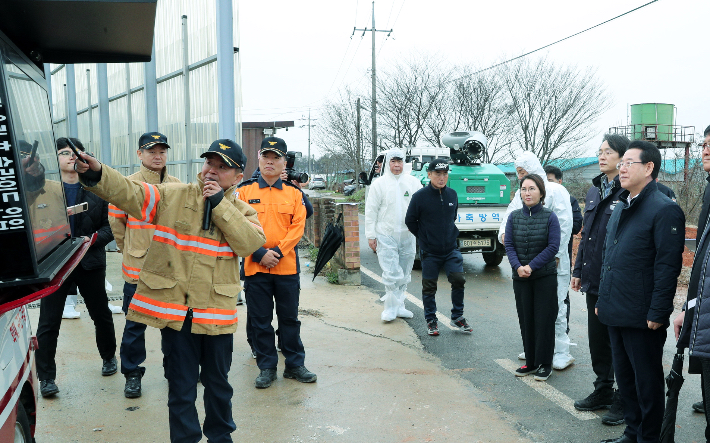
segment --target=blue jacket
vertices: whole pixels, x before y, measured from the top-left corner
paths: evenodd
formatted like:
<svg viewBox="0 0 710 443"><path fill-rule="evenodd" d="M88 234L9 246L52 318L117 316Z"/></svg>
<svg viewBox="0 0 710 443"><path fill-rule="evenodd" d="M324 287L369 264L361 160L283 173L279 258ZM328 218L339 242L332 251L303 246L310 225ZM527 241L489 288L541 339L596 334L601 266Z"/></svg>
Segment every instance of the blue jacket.
<svg viewBox="0 0 710 443"><path fill-rule="evenodd" d="M599 320L605 325L620 327L647 328L647 320L669 326L669 317L673 310L673 300L676 290L677 278L681 271L685 232L685 217L680 207L670 199L657 190L656 181L651 181L630 204L626 201L630 193L626 190L620 194L620 199L609 220L603 255L601 281L597 304Z"/></svg>
<svg viewBox="0 0 710 443"><path fill-rule="evenodd" d="M405 218L405 224L412 234L417 238L420 249L435 255L446 255L458 247L457 239L459 231L455 224L458 206L457 192L446 185L441 191L433 187L431 183L419 190L412 195Z"/></svg>
<svg viewBox="0 0 710 443"><path fill-rule="evenodd" d="M611 192L605 199L601 199L602 179L603 173L592 180L593 186L588 190L585 200L585 209L582 233L577 255L573 270L572 277L581 278L581 291L587 293L598 295L602 263L602 253L607 230L607 225L613 211L619 200L619 196L624 190L620 184L618 175L614 178Z"/></svg>

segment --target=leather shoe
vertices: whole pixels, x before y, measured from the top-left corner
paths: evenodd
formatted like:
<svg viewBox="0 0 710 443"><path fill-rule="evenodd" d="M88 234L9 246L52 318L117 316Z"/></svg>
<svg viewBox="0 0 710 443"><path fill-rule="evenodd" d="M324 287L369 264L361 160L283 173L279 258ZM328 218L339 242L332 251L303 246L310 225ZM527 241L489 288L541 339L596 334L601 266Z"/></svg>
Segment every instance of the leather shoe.
<svg viewBox="0 0 710 443"><path fill-rule="evenodd" d="M623 434L619 437L610 439L602 440L601 443L637 443L637 440L629 437L625 434Z"/></svg>
<svg viewBox="0 0 710 443"><path fill-rule="evenodd" d="M50 397L55 395L60 391L52 378L47 380L42 380L40 383L40 392L43 397Z"/></svg>
<svg viewBox="0 0 710 443"><path fill-rule="evenodd" d="M126 375L126 381L124 389L124 394L126 398L136 398L141 397L142 393L141 381L142 375L140 371L134 371Z"/></svg>
<svg viewBox="0 0 710 443"><path fill-rule="evenodd" d="M701 401L694 403L693 402L692 408L694 412L703 413L705 413L705 409L702 399Z"/></svg>
<svg viewBox="0 0 710 443"><path fill-rule="evenodd" d="M115 374L117 371L117 360L115 356L114 356L107 360L103 360L102 373L103 376L109 376Z"/></svg>
<svg viewBox="0 0 710 443"><path fill-rule="evenodd" d="M277 379L277 372L275 368L271 368L267 369L262 369L259 375L255 380L255 387L261 389L267 388L271 386L272 382Z"/></svg>
<svg viewBox="0 0 710 443"><path fill-rule="evenodd" d="M300 382L305 383L311 383L317 380L317 375L311 372L304 366L298 366L300 367L290 368L287 367L284 371L283 376L284 378L295 379Z"/></svg>

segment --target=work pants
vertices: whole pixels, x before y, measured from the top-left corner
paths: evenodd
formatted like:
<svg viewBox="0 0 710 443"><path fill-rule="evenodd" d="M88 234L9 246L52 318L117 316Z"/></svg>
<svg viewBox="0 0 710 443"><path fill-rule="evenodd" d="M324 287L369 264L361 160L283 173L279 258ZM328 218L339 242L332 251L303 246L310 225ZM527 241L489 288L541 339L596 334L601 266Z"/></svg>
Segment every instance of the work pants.
<svg viewBox="0 0 710 443"><path fill-rule="evenodd" d="M622 400L625 421L627 426L624 432L629 438L640 443L658 443L664 414L665 402L665 388L663 366L663 348L668 331L663 327L656 330L647 329L609 326L608 328L613 358L614 370L620 396Z"/></svg>
<svg viewBox="0 0 710 443"><path fill-rule="evenodd" d="M439 273L442 268L445 270L448 280L451 284L451 300L452 304L451 315L451 319L454 320L463 316L464 308L464 291L465 279L463 273L463 259L461 253L457 248L446 254L440 255L427 252L420 250L420 254L422 267L422 295L425 318L428 321L436 318L436 314L437 310L435 297L437 290L437 282Z"/></svg>
<svg viewBox="0 0 710 443"><path fill-rule="evenodd" d="M557 270L557 299L558 303L557 307L558 311L555 323L555 331L554 354L560 354L569 355L570 340L568 334L568 314L569 310L568 303L568 293L571 277L569 256L566 254L561 254L559 257L559 264Z"/></svg>
<svg viewBox="0 0 710 443"><path fill-rule="evenodd" d="M595 391L612 391L614 382L614 371L611 346L609 336L608 327L599 321L598 317L595 312L598 296L598 294L586 293L586 302L588 318L588 337L592 368L597 377L593 383Z"/></svg>
<svg viewBox="0 0 710 443"><path fill-rule="evenodd" d="M520 328L527 365L531 367L537 367L541 365L552 366L555 338L555 322L557 315L557 276L552 274L538 278L522 280L514 279L513 286Z"/></svg>
<svg viewBox="0 0 710 443"><path fill-rule="evenodd" d="M146 325L141 323L136 322L126 319L120 348L121 368L121 372L125 376L139 370L142 376L145 371L144 367L140 366L146 359L145 337ZM128 309L136 290L137 284L132 284L124 281L123 298L123 309L124 313L128 314Z"/></svg>
<svg viewBox="0 0 710 443"><path fill-rule="evenodd" d="M403 232L393 236L377 235L377 257L382 273L382 278L385 289L385 294L381 299L384 303L384 311L382 316L389 319L397 318L400 308L404 308L404 302L407 285L411 280L411 273L415 257L416 247L416 239L410 232Z"/></svg>
<svg viewBox="0 0 710 443"><path fill-rule="evenodd" d="M40 300L40 315L37 330L37 337L39 348L35 353L38 378L42 380L56 380L56 364L55 359L58 339L66 297L72 284L76 284L83 297L88 312L95 326L97 348L102 359L107 360L115 356L116 348L116 340L112 314L108 307L108 298L105 287L106 269L86 270L79 265L71 273L57 291Z"/></svg>
<svg viewBox="0 0 710 443"><path fill-rule="evenodd" d="M281 351L285 359L286 367L293 368L304 365L305 357L305 350L300 337L300 327L301 323L298 319L298 310L300 290L300 279L298 274L290 275L279 275L263 273L258 273L245 277L246 289L245 294L247 306L247 320L251 329L251 344L256 355L257 365L260 369L277 368L278 356L275 344L275 334L272 325L274 306L278 320Z"/></svg>
<svg viewBox="0 0 710 443"><path fill-rule="evenodd" d="M191 333L193 311L189 310L181 330L177 331L168 327L161 329L164 370L169 385L168 396L170 439L171 443L196 443L201 441L203 432L195 405L198 377L204 388L204 434L210 443L232 443L231 433L237 429L232 417L232 402L233 390L228 380L228 374L231 368L233 347L233 334L210 335Z"/></svg>

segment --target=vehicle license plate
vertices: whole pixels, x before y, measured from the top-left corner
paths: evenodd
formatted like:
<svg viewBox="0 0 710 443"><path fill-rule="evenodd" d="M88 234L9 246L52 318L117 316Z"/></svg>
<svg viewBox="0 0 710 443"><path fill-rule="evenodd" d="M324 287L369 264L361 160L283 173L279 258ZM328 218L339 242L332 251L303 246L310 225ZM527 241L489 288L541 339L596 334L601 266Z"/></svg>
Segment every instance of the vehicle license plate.
<svg viewBox="0 0 710 443"><path fill-rule="evenodd" d="M462 239L464 240L460 240L460 247L466 248L469 247L490 247L491 245L491 240L489 239Z"/></svg>

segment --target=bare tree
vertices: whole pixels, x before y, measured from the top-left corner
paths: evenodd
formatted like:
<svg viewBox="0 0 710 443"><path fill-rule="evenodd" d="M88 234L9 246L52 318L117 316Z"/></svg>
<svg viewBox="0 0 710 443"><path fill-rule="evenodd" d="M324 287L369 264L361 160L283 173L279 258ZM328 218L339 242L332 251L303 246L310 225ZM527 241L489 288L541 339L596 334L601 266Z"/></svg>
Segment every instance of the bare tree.
<svg viewBox="0 0 710 443"><path fill-rule="evenodd" d="M412 57L405 61L398 63L392 68L384 72L378 84L378 131L381 138L381 144L387 147L397 147L403 150L416 145L424 136L427 122L431 115L440 101L445 99L447 89L445 72L438 67L444 65L440 60L429 57Z"/></svg>
<svg viewBox="0 0 710 443"><path fill-rule="evenodd" d="M580 154L584 144L596 134L593 124L611 105L610 97L592 69L581 70L573 66L558 66L545 59L532 60L524 59L509 66L503 78L509 97L511 113L515 121L515 136L518 149L533 152L543 164L550 160L565 157L574 157Z"/></svg>
<svg viewBox="0 0 710 443"><path fill-rule="evenodd" d="M440 147L442 135L450 131L463 130L476 130L486 135L489 144L484 162L493 163L519 150L531 151L544 163L553 159L579 156L585 142L595 135L594 122L610 107L610 98L592 69L581 70L573 66L559 66L545 59L519 61L493 70L480 72L473 66L449 67L441 60L430 57L411 57L382 72L378 79L378 150L396 147L404 150L423 142ZM370 99L367 91L362 94L346 89L333 101L324 106L315 138L327 153L345 155L356 170L363 170L371 147L371 128L365 116L361 130L362 148L358 149L356 142L356 98L363 97L363 116L367 115Z"/></svg>
<svg viewBox="0 0 710 443"><path fill-rule="evenodd" d="M456 125L451 129L458 130L473 130L481 132L488 138L488 145L484 161L490 163L501 160L508 153L508 149L513 140L515 124L505 83L499 70L488 71L475 74L471 74L476 68L464 67L459 71L464 74L456 81L452 93L452 101L455 105Z"/></svg>
<svg viewBox="0 0 710 443"><path fill-rule="evenodd" d="M365 159L370 157L363 152L370 152L363 147L366 146L366 140L362 140L359 147L357 143L357 111L356 107L357 95L349 89L345 89L340 94L337 100L325 104L319 117L321 124L315 129L315 138L321 149L331 156L333 163L345 158L350 169L358 171L365 170ZM361 135L370 135L365 124L361 129Z"/></svg>

